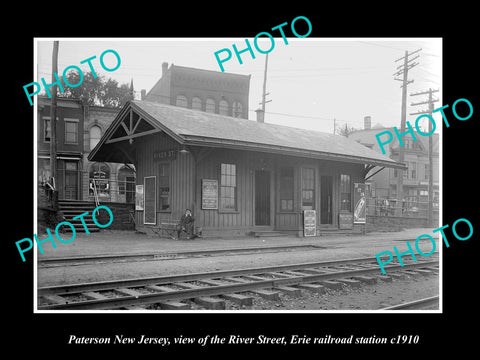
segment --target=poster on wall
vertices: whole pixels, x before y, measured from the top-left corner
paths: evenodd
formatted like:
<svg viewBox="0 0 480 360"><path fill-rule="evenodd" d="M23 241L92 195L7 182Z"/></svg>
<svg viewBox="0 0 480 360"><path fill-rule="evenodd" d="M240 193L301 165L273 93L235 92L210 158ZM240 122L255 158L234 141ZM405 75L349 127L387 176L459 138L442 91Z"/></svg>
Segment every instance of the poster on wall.
<svg viewBox="0 0 480 360"><path fill-rule="evenodd" d="M354 205L355 203L354 210L354 224L365 224L366 222L367 197L369 197L370 189L370 184L358 183L354 183Z"/></svg>
<svg viewBox="0 0 480 360"><path fill-rule="evenodd" d="M202 179L202 209L218 209L218 180L206 179Z"/></svg>
<svg viewBox="0 0 480 360"><path fill-rule="evenodd" d="M140 211L144 210L144 185L142 184L138 185L136 185L135 192L135 210Z"/></svg>
<svg viewBox="0 0 480 360"><path fill-rule="evenodd" d="M304 235L305 237L310 236L316 236L316 211L314 210L304 210Z"/></svg>

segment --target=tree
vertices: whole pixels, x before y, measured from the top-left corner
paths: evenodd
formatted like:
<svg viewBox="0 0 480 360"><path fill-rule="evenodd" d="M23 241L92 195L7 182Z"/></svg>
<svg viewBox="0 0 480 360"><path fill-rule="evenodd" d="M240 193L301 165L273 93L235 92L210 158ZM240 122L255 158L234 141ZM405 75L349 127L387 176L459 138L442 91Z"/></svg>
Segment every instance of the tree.
<svg viewBox="0 0 480 360"><path fill-rule="evenodd" d="M111 78L105 79L105 77L97 74L95 79L92 72L86 72L84 75L83 82L77 87L64 86L64 92L62 93L62 97L69 98L77 98L81 100L84 105L96 105L108 107L121 107L129 100L133 100L133 80L129 86L127 83L119 85L117 81ZM81 81L79 73L72 71L67 74L66 80L70 84L77 84Z"/></svg>

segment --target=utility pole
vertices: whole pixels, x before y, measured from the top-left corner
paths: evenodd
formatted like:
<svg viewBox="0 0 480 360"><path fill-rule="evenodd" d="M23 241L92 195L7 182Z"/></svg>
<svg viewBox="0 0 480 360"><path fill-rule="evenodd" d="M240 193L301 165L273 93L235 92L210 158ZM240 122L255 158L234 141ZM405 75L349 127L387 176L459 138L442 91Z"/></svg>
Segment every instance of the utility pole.
<svg viewBox="0 0 480 360"><path fill-rule="evenodd" d="M333 122L334 126L333 127L333 134L336 134L336 119L334 116Z"/></svg>
<svg viewBox="0 0 480 360"><path fill-rule="evenodd" d="M55 84L51 93L50 122L50 162L51 184L54 189L54 194L56 194L56 184L55 180L56 176L57 161L57 150L56 127L56 117L57 95L57 84ZM55 74L58 73L58 53L59 41L53 41L52 64L52 83L56 82ZM56 205L56 195L53 196L55 207Z"/></svg>
<svg viewBox="0 0 480 360"><path fill-rule="evenodd" d="M408 71L418 64L418 62L412 62L420 56L418 55L412 58L408 57L422 50L420 48L410 53L406 50L404 56L394 61L397 62L403 59L403 64L398 66L397 67L397 72L393 74L395 77L394 79L402 82L401 89L402 87L402 96L401 119L401 123L400 130L402 134L405 132L406 120L406 107L407 85L413 82L415 80L408 80ZM397 170L397 199L396 216L402 216L403 202L403 170ZM399 157L398 161L401 163L404 163L404 146L399 146ZM396 76L399 76L403 74L403 78L397 78Z"/></svg>
<svg viewBox="0 0 480 360"><path fill-rule="evenodd" d="M433 226L432 222L433 218L433 146L432 137L430 134L429 138L428 151L429 168L428 187L428 225ZM410 113L410 115L416 115L427 114L431 117L433 113L434 107L434 103L440 100L433 98L433 93L438 92L438 89L434 90L430 88L429 90L410 94L410 96L415 96L427 94L429 95L429 100L410 104L413 106L424 104L428 104L429 106L427 110L422 110L415 113ZM432 121L429 121L428 130L429 135L432 131Z"/></svg>
<svg viewBox="0 0 480 360"><path fill-rule="evenodd" d="M261 110L263 115L263 119L264 119L265 113L265 104L272 101L273 100L266 100L266 96L270 94L266 92L267 73L268 59L268 52L266 55L265 62L264 79L263 86L262 101L258 104L262 105L262 106Z"/></svg>

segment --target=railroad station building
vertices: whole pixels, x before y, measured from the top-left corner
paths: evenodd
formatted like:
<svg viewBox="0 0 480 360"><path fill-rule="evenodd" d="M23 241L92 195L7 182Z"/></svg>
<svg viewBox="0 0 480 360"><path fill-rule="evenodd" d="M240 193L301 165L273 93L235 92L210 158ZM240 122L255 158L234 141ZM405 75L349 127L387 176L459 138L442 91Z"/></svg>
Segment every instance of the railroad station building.
<svg viewBox="0 0 480 360"><path fill-rule="evenodd" d="M187 208L192 209L196 227L202 227L204 236L243 235L259 231L278 231L302 236L304 210L315 210L316 229L338 229L343 215L352 215L354 183L363 183L366 176L382 167L404 169L404 165L343 136L265 123L261 116L259 121L219 114L143 100L132 100L122 108L88 157L89 161L134 164L136 171L136 190L135 225L137 230L149 233L162 227L162 223L178 221Z"/></svg>

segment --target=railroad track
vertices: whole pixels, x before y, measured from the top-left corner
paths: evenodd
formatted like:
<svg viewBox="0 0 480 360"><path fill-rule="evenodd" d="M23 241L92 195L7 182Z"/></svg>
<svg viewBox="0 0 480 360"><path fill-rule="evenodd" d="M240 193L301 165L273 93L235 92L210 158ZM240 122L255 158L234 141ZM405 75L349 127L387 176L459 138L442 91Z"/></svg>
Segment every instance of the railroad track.
<svg viewBox="0 0 480 360"><path fill-rule="evenodd" d="M402 277L405 273L426 275L438 273L438 259L433 256L416 262L404 263L404 267L393 263L385 268L387 275L382 275L375 258L363 258L273 266L201 273L109 281L37 288L37 310L81 310L132 309L153 304L163 309L185 309L189 306L182 301L193 300L202 307L210 309L225 309L225 299L244 305L251 305L252 299L251 294L273 300L278 299L280 292L296 296L303 289L323 293L327 287L336 288L343 285L358 286L363 282L373 284L379 279L391 281L392 277Z"/></svg>
<svg viewBox="0 0 480 360"><path fill-rule="evenodd" d="M414 310L425 309L434 307L438 308L439 302L439 296L432 296L434 297L430 297L417 300L387 307L382 309L383 310Z"/></svg>
<svg viewBox="0 0 480 360"><path fill-rule="evenodd" d="M326 247L312 244L302 245L255 246L238 248L207 249L205 250L184 250L168 252L159 252L137 253L95 255L87 256L58 257L44 258L39 257L37 262L39 268L45 268L67 266L77 266L100 263L126 262L143 261L151 261L192 258L195 257L208 257L232 255L244 255L262 253L268 253L290 251L303 251L322 250Z"/></svg>

